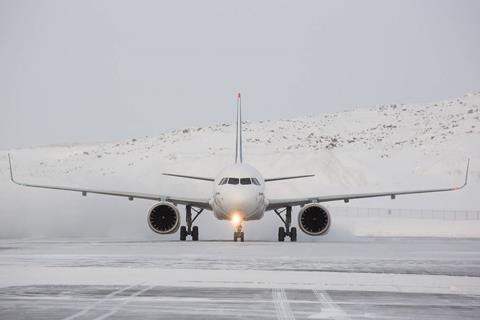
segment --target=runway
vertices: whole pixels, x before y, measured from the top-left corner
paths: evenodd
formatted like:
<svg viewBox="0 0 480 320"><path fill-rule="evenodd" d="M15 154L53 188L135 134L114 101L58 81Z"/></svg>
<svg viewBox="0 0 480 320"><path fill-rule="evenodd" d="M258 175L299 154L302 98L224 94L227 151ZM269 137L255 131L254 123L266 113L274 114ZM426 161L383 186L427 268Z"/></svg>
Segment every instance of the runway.
<svg viewBox="0 0 480 320"><path fill-rule="evenodd" d="M479 298L467 295L447 294L398 293L347 291L300 290L276 288L272 289L234 288L165 287L157 286L72 286L59 285L55 286L25 286L2 289L0 315L1 319L182 319L258 319L363 319L367 318L392 319L477 319L480 306Z"/></svg>
<svg viewBox="0 0 480 320"><path fill-rule="evenodd" d="M480 312L480 240L470 240L377 238L355 238L350 240L311 243L227 242L194 242L108 241L100 240L78 241L0 240L0 319L192 319L366 319L477 319Z"/></svg>

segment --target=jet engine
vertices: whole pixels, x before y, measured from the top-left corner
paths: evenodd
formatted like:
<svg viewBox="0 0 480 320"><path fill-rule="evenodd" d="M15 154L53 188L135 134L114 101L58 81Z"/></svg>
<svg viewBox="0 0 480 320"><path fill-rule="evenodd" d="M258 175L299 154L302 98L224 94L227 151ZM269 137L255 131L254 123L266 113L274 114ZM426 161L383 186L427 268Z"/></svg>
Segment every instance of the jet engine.
<svg viewBox="0 0 480 320"><path fill-rule="evenodd" d="M329 211L324 207L315 203L311 203L304 206L300 211L298 215L298 224L302 231L309 235L316 236L328 233L331 221Z"/></svg>
<svg viewBox="0 0 480 320"><path fill-rule="evenodd" d="M160 202L150 209L149 213L147 218L149 227L155 232L161 234L168 234L175 233L178 229L180 225L180 216L179 211L176 206L171 203L167 202Z"/></svg>

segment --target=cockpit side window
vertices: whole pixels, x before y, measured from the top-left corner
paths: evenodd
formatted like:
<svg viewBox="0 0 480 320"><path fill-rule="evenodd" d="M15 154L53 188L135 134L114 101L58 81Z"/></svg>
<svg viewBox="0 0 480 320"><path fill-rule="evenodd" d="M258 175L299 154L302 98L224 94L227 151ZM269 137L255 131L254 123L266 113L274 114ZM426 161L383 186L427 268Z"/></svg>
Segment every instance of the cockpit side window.
<svg viewBox="0 0 480 320"><path fill-rule="evenodd" d="M250 185L251 183L251 179L249 178L241 178L240 181L241 184L244 185Z"/></svg>
<svg viewBox="0 0 480 320"><path fill-rule="evenodd" d="M228 178L228 184L237 185L239 184L239 178Z"/></svg>
<svg viewBox="0 0 480 320"><path fill-rule="evenodd" d="M223 185L227 182L228 178L225 177L224 179L223 177L219 183L219 185Z"/></svg>
<svg viewBox="0 0 480 320"><path fill-rule="evenodd" d="M253 184L257 185L261 185L260 184L256 178L251 178L251 179L253 183Z"/></svg>

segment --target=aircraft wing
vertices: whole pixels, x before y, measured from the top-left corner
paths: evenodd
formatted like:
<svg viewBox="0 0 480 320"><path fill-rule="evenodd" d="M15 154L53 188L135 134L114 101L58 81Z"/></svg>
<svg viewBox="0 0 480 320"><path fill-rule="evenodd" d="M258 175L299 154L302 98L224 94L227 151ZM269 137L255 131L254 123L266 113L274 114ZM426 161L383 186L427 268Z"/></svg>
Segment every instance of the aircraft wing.
<svg viewBox="0 0 480 320"><path fill-rule="evenodd" d="M188 205L204 209L211 210L209 199L203 199L179 197L154 194L128 192L109 190L103 190L86 188L82 188L62 186L44 185L27 183L19 182L14 179L10 156L9 154L10 176L12 182L18 185L29 187L59 190L81 192L84 197L89 193L96 194L124 197L130 200L139 199L143 199L159 201L168 201L175 204Z"/></svg>
<svg viewBox="0 0 480 320"><path fill-rule="evenodd" d="M462 189L467 185L469 165L469 159L467 165L464 183L460 186L455 187L432 189L423 189L417 190L397 191L379 192L369 193L347 194L336 195L318 196L301 198L283 199L269 199L266 210L271 210L291 206L299 206L314 202L324 202L337 201L341 200L347 202L352 199L357 199L389 196L392 200L398 195L403 195L427 193L451 191Z"/></svg>

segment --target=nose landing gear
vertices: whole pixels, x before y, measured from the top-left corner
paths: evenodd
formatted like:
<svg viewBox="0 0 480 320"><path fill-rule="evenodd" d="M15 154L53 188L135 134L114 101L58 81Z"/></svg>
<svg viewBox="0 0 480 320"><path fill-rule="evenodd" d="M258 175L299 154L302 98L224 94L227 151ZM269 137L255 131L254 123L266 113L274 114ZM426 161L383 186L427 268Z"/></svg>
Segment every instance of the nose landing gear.
<svg viewBox="0 0 480 320"><path fill-rule="evenodd" d="M189 205L187 205L186 208L186 222L187 226L181 226L180 231L180 239L181 241L185 241L187 237L187 235L191 235L193 241L198 241L199 237L199 230L198 226L192 226L194 221L196 220L199 215L203 212L203 209L197 209L193 208ZM196 214L194 218L192 220L192 208L196 213Z"/></svg>
<svg viewBox="0 0 480 320"><path fill-rule="evenodd" d="M242 225L243 224L239 223L235 226L234 237L234 243L235 241L236 243L239 238L241 242L244 242L244 232L242 230Z"/></svg>
<svg viewBox="0 0 480 320"><path fill-rule="evenodd" d="M292 242L296 242L297 240L297 231L296 227L291 227L291 214L292 208L290 207L286 207L286 208L279 210L281 209L275 209L274 211L277 215L282 221L284 223L285 227L279 227L278 232L278 241L282 243L285 239L285 237L290 237L290 241ZM282 213L285 212L285 218L282 217L281 213Z"/></svg>

